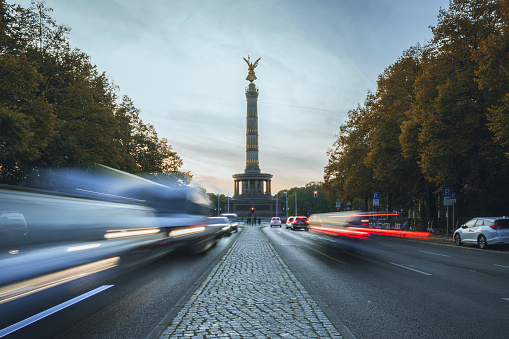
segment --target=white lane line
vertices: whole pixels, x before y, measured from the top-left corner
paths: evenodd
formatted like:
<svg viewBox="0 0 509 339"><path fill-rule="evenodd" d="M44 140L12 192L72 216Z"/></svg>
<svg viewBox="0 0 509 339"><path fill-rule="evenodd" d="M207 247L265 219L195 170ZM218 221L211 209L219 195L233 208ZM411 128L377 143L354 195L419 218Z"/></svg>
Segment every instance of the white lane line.
<svg viewBox="0 0 509 339"><path fill-rule="evenodd" d="M418 270L405 266L401 265L391 262L388 263L402 268L403 268L414 271L421 274L430 276L432 274L428 273Z"/></svg>
<svg viewBox="0 0 509 339"><path fill-rule="evenodd" d="M378 243L384 245L384 246L393 247L398 247L395 245L383 243Z"/></svg>
<svg viewBox="0 0 509 339"><path fill-rule="evenodd" d="M509 298L501 298L504 300L509 301Z"/></svg>
<svg viewBox="0 0 509 339"><path fill-rule="evenodd" d="M449 257L449 255L440 254L438 253L430 252L426 251L418 250L419 252L435 255L440 256Z"/></svg>
<svg viewBox="0 0 509 339"><path fill-rule="evenodd" d="M67 301L35 315L10 326L0 330L0 338L1 338L22 328L29 325L50 315L66 308L72 305L114 286L115 285L103 285L93 290Z"/></svg>
<svg viewBox="0 0 509 339"><path fill-rule="evenodd" d="M500 265L496 264L492 264L495 266L506 268L508 268L509 270L509 266Z"/></svg>

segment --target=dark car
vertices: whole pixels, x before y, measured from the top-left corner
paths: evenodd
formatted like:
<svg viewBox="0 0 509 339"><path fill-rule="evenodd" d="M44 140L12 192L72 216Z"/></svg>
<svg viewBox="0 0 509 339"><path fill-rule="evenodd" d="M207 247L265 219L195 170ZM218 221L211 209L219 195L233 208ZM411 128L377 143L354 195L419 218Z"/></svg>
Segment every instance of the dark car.
<svg viewBox="0 0 509 339"><path fill-rule="evenodd" d="M297 218L296 216L292 222L291 227L292 230L300 229L303 229L307 231L309 226L308 219L307 217L303 216L297 216Z"/></svg>

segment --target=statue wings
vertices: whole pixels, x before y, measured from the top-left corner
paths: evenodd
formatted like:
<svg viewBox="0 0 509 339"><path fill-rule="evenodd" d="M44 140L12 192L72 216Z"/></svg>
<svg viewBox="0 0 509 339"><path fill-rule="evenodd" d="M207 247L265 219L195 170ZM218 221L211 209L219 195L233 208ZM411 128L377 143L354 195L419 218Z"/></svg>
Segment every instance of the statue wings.
<svg viewBox="0 0 509 339"><path fill-rule="evenodd" d="M261 58L262 57L258 58L255 62L253 66L253 69L256 68L258 63Z"/></svg>
<svg viewBox="0 0 509 339"><path fill-rule="evenodd" d="M254 70L252 69L256 68L258 63L261 58L261 57L257 59L254 63L251 63L250 60L249 55L248 58L249 59L243 58L246 62L248 64L249 70Z"/></svg>

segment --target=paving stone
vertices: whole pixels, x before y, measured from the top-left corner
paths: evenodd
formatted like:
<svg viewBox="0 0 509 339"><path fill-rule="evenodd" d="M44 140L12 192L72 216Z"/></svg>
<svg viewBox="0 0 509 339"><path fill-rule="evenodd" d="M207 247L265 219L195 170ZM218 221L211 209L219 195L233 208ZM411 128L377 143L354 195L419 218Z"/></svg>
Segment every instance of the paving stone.
<svg viewBox="0 0 509 339"><path fill-rule="evenodd" d="M258 227L246 226L239 234L237 240L217 265L166 327L160 338L192 337L209 338L342 338L341 334L325 315L319 306L309 294L277 253Z"/></svg>

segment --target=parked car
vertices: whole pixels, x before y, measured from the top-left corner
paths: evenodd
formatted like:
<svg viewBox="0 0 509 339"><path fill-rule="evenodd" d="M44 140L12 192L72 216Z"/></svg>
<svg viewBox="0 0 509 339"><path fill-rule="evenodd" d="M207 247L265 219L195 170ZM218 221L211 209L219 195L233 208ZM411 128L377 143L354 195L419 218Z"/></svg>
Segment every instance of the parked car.
<svg viewBox="0 0 509 339"><path fill-rule="evenodd" d="M293 217L288 217L287 221L286 222L286 229L290 228L292 227L292 223L295 218L296 217L291 216Z"/></svg>
<svg viewBox="0 0 509 339"><path fill-rule="evenodd" d="M270 222L270 227L276 226L281 227L282 227L281 219L278 217L273 217Z"/></svg>
<svg viewBox="0 0 509 339"><path fill-rule="evenodd" d="M301 229L303 229L307 231L309 226L308 219L307 217L303 216L298 216L292 221L291 228L292 230Z"/></svg>
<svg viewBox="0 0 509 339"><path fill-rule="evenodd" d="M238 218L237 214L231 213L223 213L219 215L223 217L227 217L230 222L231 230L237 232L238 230Z"/></svg>
<svg viewBox="0 0 509 339"><path fill-rule="evenodd" d="M497 244L509 244L509 217L483 217L481 218L474 218L467 222L455 231L453 237L455 244L459 246L463 244L477 244L482 249L486 248L487 246Z"/></svg>

